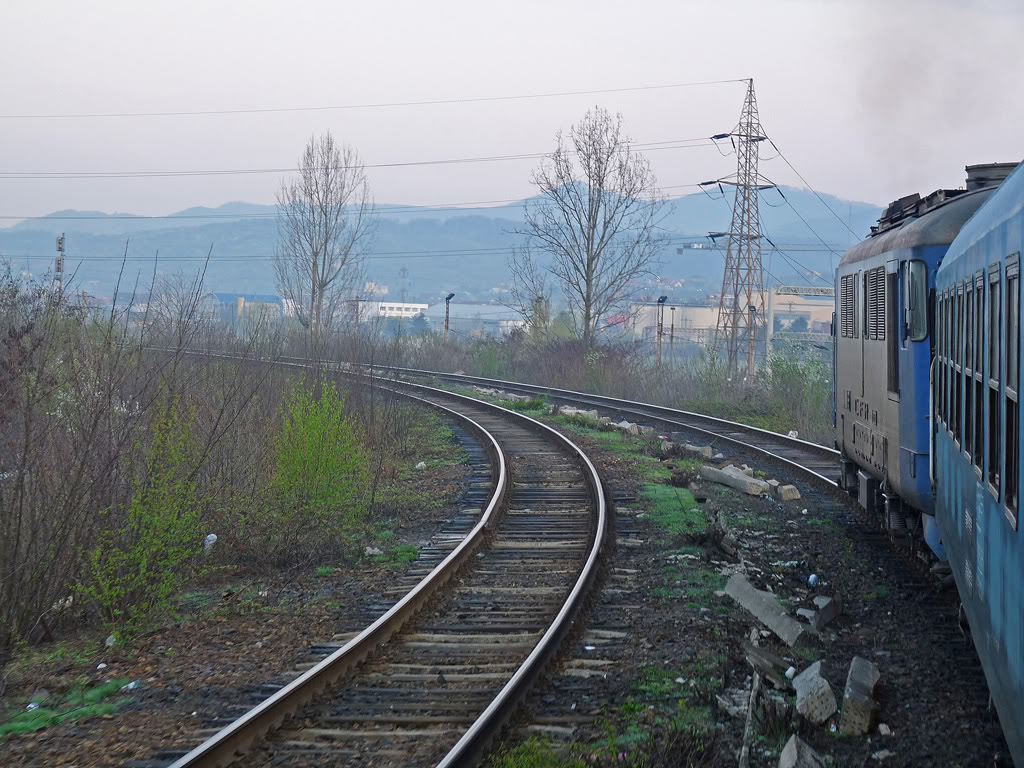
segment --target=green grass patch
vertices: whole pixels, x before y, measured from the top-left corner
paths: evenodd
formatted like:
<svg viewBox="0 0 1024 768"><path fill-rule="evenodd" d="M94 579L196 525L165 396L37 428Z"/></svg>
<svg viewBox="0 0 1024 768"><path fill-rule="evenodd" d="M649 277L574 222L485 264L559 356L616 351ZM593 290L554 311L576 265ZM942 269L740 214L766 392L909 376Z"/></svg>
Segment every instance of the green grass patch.
<svg viewBox="0 0 1024 768"><path fill-rule="evenodd" d="M888 598L890 594L889 586L884 585L878 585L871 591L861 595L861 600L871 600Z"/></svg>
<svg viewBox="0 0 1024 768"><path fill-rule="evenodd" d="M11 713L7 720L0 724L0 741L4 740L8 735L30 733L61 723L114 713L132 700L107 701L105 700L118 693L127 680L112 680L90 689L76 688L71 691L60 706L40 706L35 709Z"/></svg>
<svg viewBox="0 0 1024 768"><path fill-rule="evenodd" d="M647 502L647 513L650 519L661 527L670 535L691 534L702 532L706 527L706 521L702 511L689 490L656 483L647 483L640 489L640 497Z"/></svg>
<svg viewBox="0 0 1024 768"><path fill-rule="evenodd" d="M409 544L403 544L392 548L387 552L375 557L376 562L385 564L390 567L396 567L413 562L418 557L419 547Z"/></svg>
<svg viewBox="0 0 1024 768"><path fill-rule="evenodd" d="M486 764L490 768L585 768L586 763L574 754L565 754L555 750L546 740L534 737L523 743L512 747L501 745L498 749L488 760Z"/></svg>
<svg viewBox="0 0 1024 768"><path fill-rule="evenodd" d="M317 568L315 573L317 577L324 578L331 576L334 572L334 568L330 566L323 566Z"/></svg>

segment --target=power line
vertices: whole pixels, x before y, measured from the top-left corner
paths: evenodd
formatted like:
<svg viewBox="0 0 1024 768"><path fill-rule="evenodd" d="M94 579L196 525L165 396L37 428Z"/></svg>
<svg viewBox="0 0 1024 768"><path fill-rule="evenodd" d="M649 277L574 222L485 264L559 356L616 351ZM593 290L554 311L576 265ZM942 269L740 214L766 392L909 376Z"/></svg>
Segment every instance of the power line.
<svg viewBox="0 0 1024 768"><path fill-rule="evenodd" d="M770 137L769 141L778 154L806 186L841 224L856 238L860 240L861 236L856 233L852 229L828 204L824 199L809 183L781 151Z"/></svg>
<svg viewBox="0 0 1024 768"><path fill-rule="evenodd" d="M341 110L353 110L492 102L553 98L560 97L660 90L724 84L747 81L739 79L726 79L653 85L527 94L494 96L350 104L326 106L284 107L203 110L136 112L32 114L0 114L0 119L68 119L194 116L258 114Z"/></svg>
<svg viewBox="0 0 1024 768"><path fill-rule="evenodd" d="M207 170L79 172L38 172L0 171L0 179L15 180L86 179L109 178L157 178L273 174L297 172L297 167L277 168L219 169ZM528 153L428 160L362 164L358 166L337 166L333 170L349 170L355 168L386 168L462 164L543 158L549 156L550 152ZM714 142L704 137L644 143L631 142L627 145L632 148L643 148L648 152L653 151L711 146Z"/></svg>

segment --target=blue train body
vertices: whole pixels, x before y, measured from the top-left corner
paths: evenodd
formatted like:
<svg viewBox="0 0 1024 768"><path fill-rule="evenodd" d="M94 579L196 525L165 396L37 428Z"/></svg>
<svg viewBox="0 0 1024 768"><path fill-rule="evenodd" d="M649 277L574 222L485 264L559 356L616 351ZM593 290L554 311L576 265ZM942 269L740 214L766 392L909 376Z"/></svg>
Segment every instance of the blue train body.
<svg viewBox="0 0 1024 768"><path fill-rule="evenodd" d="M953 574L1008 744L1018 765L1024 765L1024 545L1018 532L1019 492L1024 475L1020 451L1022 435L1019 402L1021 344L1020 323L1020 263L1024 242L1024 164L969 166L967 188L904 198L890 205L869 238L845 254L836 273L834 412L837 446L841 452L840 485L855 493L864 507L877 510L890 531L922 537Z"/></svg>
<svg viewBox="0 0 1024 768"><path fill-rule="evenodd" d="M989 185L969 190L939 191L923 199L915 195L891 204L871 237L844 254L836 273L836 365L834 378L836 445L843 457L841 485L857 493L865 507L882 509L893 527L906 527L908 515L922 513L929 543L941 558L943 554L934 522L934 499L929 469L931 442L929 414L929 369L933 355L932 312L929 299L933 294L936 269L960 229L993 191Z"/></svg>
<svg viewBox="0 0 1024 768"><path fill-rule="evenodd" d="M934 381L936 520L1007 741L1018 764L1024 764L1024 542L1018 529L1018 500L1022 474L1019 450L1022 426L1017 398L1020 376L1020 261L1024 240L1024 167L1022 163L961 230L936 273L937 350Z"/></svg>

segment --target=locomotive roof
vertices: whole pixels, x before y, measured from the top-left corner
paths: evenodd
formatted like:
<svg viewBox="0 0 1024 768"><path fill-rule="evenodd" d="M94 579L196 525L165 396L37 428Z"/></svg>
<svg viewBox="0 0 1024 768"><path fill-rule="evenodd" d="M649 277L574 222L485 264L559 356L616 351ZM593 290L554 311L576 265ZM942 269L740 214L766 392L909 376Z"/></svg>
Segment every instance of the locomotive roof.
<svg viewBox="0 0 1024 768"><path fill-rule="evenodd" d="M981 189L962 193L935 206L919 217L908 220L899 226L866 239L843 255L839 265L855 263L885 253L900 249L934 245L947 245L951 243L965 223L996 188L986 187Z"/></svg>
<svg viewBox="0 0 1024 768"><path fill-rule="evenodd" d="M956 238L956 254L950 254L953 258L944 260L944 263L954 263L956 255L962 253L1000 224L1021 213L1024 208L1024 163L1021 163L1013 173L1002 183L983 210L966 224Z"/></svg>

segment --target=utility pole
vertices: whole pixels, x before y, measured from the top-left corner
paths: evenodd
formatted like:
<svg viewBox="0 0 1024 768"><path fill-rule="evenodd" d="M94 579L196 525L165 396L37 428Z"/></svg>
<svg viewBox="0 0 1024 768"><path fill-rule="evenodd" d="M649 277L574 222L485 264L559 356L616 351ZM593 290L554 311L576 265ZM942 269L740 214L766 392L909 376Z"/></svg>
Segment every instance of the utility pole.
<svg viewBox="0 0 1024 768"><path fill-rule="evenodd" d="M454 292L447 294L445 300L446 304L444 330L444 344L448 345L449 329L449 319L450 301L455 296Z"/></svg>
<svg viewBox="0 0 1024 768"><path fill-rule="evenodd" d="M735 147L737 158L737 170L734 179L721 179L703 184L735 185L735 193L730 230L725 233L711 233L712 239L727 236L728 240L718 318L712 350L716 355L723 341L726 347L729 376L738 373L743 338L745 334L746 378L752 382L755 371L754 362L758 331L764 324L764 279L761 248L761 225L759 213L759 191L776 186L758 173L759 144L767 138L762 132L754 91L753 79L750 78L738 126L733 132L714 136L715 140L729 138Z"/></svg>
<svg viewBox="0 0 1024 768"><path fill-rule="evenodd" d="M670 310L670 355L674 362L674 319L675 307L671 305Z"/></svg>
<svg viewBox="0 0 1024 768"><path fill-rule="evenodd" d="M55 280L57 284L58 292L58 296L63 295L64 279L65 243L65 236L63 232L56 240L56 247L57 255L55 261Z"/></svg>
<svg viewBox="0 0 1024 768"><path fill-rule="evenodd" d="M664 306L668 296L660 296L657 301L657 363L660 368L662 361L663 316Z"/></svg>

